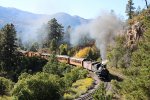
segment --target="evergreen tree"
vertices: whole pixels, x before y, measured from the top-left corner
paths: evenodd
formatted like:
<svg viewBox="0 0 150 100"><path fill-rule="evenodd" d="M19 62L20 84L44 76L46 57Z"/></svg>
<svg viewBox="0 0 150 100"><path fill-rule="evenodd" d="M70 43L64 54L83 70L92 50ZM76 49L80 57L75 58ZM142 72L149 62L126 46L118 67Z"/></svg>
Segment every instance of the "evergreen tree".
<svg viewBox="0 0 150 100"><path fill-rule="evenodd" d="M21 38L18 38L17 44L18 48L22 49L23 51L25 49L22 42Z"/></svg>
<svg viewBox="0 0 150 100"><path fill-rule="evenodd" d="M57 49L57 44L56 39L53 39L50 44L50 49L51 51L56 53Z"/></svg>
<svg viewBox="0 0 150 100"><path fill-rule="evenodd" d="M141 11L141 7L139 5L135 12L135 15L139 15Z"/></svg>
<svg viewBox="0 0 150 100"><path fill-rule="evenodd" d="M135 7L132 5L134 5L133 0L128 0L128 4L126 6L126 12L130 20L131 18L132 20L133 14L134 16L134 11Z"/></svg>
<svg viewBox="0 0 150 100"><path fill-rule="evenodd" d="M90 59L95 58L93 57L93 53L91 49L91 47L88 53L87 58L87 59L92 60Z"/></svg>
<svg viewBox="0 0 150 100"><path fill-rule="evenodd" d="M135 17L139 17L143 16L144 17L140 20L137 21L141 21L142 25L145 30L142 35L142 39L141 37L139 42L138 40L137 49L132 52L131 58L131 62L130 67L123 71L126 76L125 80L122 82L115 84L115 86L117 94L118 94L122 95L123 99L128 100L150 100L150 73L150 66L149 68L150 62L150 28L150 20L149 13L146 13L150 11L150 9L145 11L144 11L138 16Z"/></svg>
<svg viewBox="0 0 150 100"><path fill-rule="evenodd" d="M145 0L146 6L148 10L148 4L147 0Z"/></svg>
<svg viewBox="0 0 150 100"><path fill-rule="evenodd" d="M30 51L37 52L39 48L39 44L36 42L34 43L33 44L30 49Z"/></svg>
<svg viewBox="0 0 150 100"><path fill-rule="evenodd" d="M62 39L64 33L63 30L63 26L57 22L58 21L54 18L49 21L48 22L48 28L47 26L48 30L48 41L47 41L49 45L51 42L51 40L55 39L56 41L57 46L58 45Z"/></svg>
<svg viewBox="0 0 150 100"><path fill-rule="evenodd" d="M2 31L0 29L0 48L3 48L2 47L3 35ZM2 69L1 65L2 61L2 56L0 56L0 72ZM0 50L0 55L2 55L1 49Z"/></svg>
<svg viewBox="0 0 150 100"><path fill-rule="evenodd" d="M62 44L59 46L60 54L61 55L67 55L68 45L66 44Z"/></svg>
<svg viewBox="0 0 150 100"><path fill-rule="evenodd" d="M15 28L13 24L7 24L6 27L5 25L3 29L2 27L1 34L1 47L2 45L0 52L1 55L0 62L1 60L0 65L1 71L5 71L7 72L13 70L14 70L14 68L16 65L16 51L17 47L16 43L17 45L16 40L17 40L16 37L16 32Z"/></svg>
<svg viewBox="0 0 150 100"><path fill-rule="evenodd" d="M63 38L64 38L64 42L68 44L69 46L70 44L70 36L72 29L70 25L67 27L67 28Z"/></svg>

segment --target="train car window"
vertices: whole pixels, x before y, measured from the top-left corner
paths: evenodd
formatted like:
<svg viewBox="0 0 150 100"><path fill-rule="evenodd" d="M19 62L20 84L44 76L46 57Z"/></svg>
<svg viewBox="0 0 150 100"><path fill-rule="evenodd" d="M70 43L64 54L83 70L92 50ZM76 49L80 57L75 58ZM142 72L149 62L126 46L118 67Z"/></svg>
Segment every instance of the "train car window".
<svg viewBox="0 0 150 100"><path fill-rule="evenodd" d="M97 63L97 68L98 70L101 65L100 62L98 65Z"/></svg>

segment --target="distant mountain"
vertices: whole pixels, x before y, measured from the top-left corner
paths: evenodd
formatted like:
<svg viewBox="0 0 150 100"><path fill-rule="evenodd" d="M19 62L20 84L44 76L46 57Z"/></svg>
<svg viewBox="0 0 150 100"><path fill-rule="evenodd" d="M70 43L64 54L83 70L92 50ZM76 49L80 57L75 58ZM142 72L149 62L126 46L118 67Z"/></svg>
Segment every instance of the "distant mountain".
<svg viewBox="0 0 150 100"><path fill-rule="evenodd" d="M87 19L82 18L78 16L72 16L66 13L57 13L52 15L36 14L25 11L20 10L15 8L11 8L1 7L0 5L0 28L2 28L5 24L9 23L13 23L15 26L18 34L17 35L20 39L21 37L22 42L25 43L30 41L35 42L35 41L39 42L41 39L41 37L39 37L39 34L45 35L45 33L41 32L42 26L44 26L50 19L55 18L57 19L58 23L62 24L64 27L65 30L66 28L66 27L70 25L73 29L74 28L79 25L84 24L90 21Z"/></svg>
<svg viewBox="0 0 150 100"><path fill-rule="evenodd" d="M75 27L81 24L87 23L90 20L82 18L78 16L72 16L68 14L64 13L57 13L53 15L50 15L36 14L24 11L14 8L10 8L2 7L0 5L0 27L1 27L7 23L13 23L17 28L17 30L22 31L26 30L26 28L31 28L29 27L36 28L40 25L42 25L42 24L47 22L49 20L53 18L56 18L60 24L61 24L65 27L67 27L69 25L73 27Z"/></svg>
<svg viewBox="0 0 150 100"><path fill-rule="evenodd" d="M59 21L58 22L65 26L71 25L69 26L75 27L79 25L87 23L89 20L82 18L78 16L72 16L68 14L64 13L57 13L55 14L50 16L50 18L55 18Z"/></svg>

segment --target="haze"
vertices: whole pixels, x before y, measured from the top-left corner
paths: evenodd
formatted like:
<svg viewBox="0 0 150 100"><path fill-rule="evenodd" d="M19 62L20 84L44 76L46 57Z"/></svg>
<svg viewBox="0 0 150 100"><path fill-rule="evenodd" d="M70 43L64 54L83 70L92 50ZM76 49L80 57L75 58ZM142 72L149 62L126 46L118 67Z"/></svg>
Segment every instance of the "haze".
<svg viewBox="0 0 150 100"><path fill-rule="evenodd" d="M76 15L80 16L84 18L94 18L98 16L101 10L109 10L107 11L113 10L119 15L123 17L126 17L125 11L127 0L92 0L0 0L0 6L9 7L17 8L22 10L31 12L41 14L52 14L60 12L64 12L72 15ZM135 6L136 7L140 6L141 8L145 7L145 3L144 0L134 0Z"/></svg>

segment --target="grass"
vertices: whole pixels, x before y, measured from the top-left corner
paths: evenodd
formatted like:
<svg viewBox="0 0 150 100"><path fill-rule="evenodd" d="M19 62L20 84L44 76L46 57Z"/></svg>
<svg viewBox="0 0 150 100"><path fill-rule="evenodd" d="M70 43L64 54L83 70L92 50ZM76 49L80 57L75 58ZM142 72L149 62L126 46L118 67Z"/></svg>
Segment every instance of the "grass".
<svg viewBox="0 0 150 100"><path fill-rule="evenodd" d="M106 69L108 69L110 73L119 77L123 79L127 78L126 77L123 73L123 69L113 67L109 67Z"/></svg>
<svg viewBox="0 0 150 100"><path fill-rule="evenodd" d="M91 78L87 78L78 80L74 83L73 82L71 89L70 87L70 92L69 93L65 93L64 95L64 99L67 100L73 99L78 97L83 94L87 92L93 85L94 80Z"/></svg>
<svg viewBox="0 0 150 100"><path fill-rule="evenodd" d="M12 97L10 96L0 96L0 100L12 100Z"/></svg>

